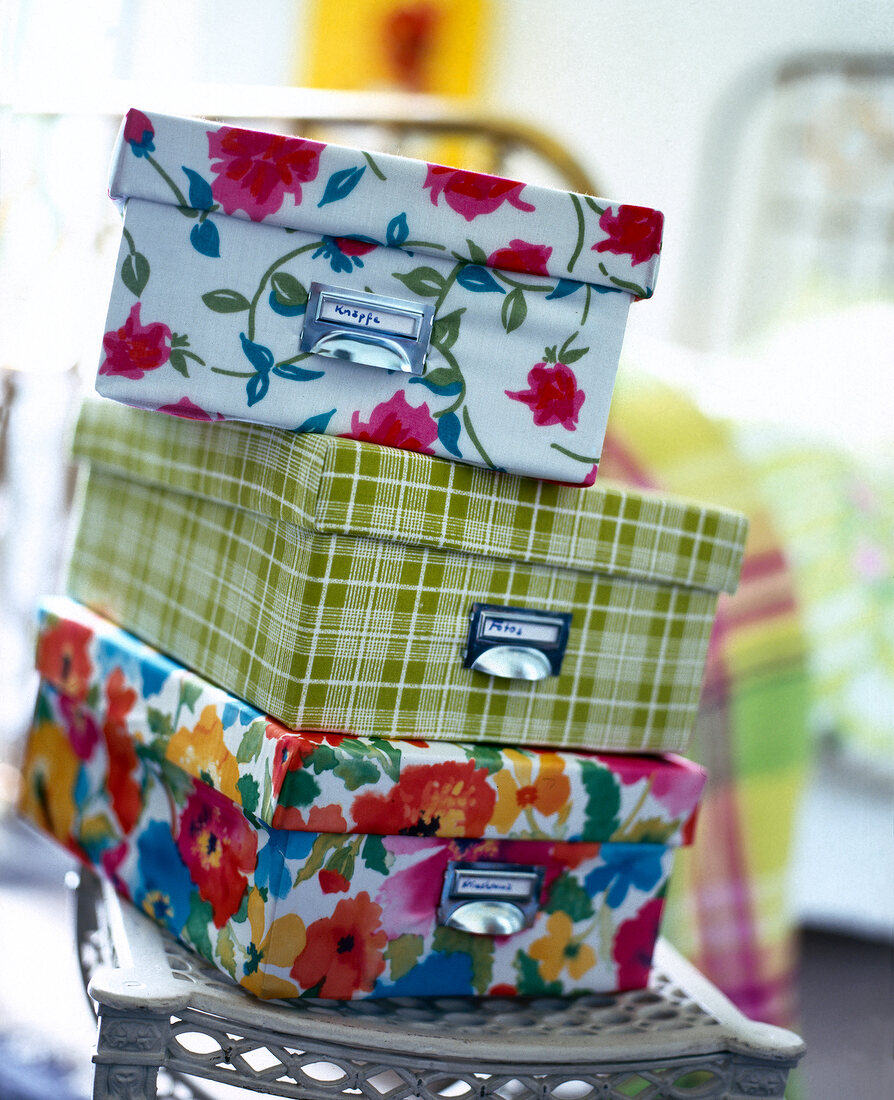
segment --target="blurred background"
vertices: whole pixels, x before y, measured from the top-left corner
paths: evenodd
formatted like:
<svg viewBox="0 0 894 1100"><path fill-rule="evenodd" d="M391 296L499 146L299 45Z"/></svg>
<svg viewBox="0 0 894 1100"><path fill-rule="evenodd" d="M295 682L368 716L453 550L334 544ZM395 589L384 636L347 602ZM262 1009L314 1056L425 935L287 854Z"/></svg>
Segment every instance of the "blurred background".
<svg viewBox="0 0 894 1100"><path fill-rule="evenodd" d="M55 1024L46 1002L81 997L66 926L56 921L65 860L20 831L11 810L34 691L30 628L37 598L61 588L74 475L66 462L66 436L80 396L92 389L120 229L106 190L107 167L120 117L128 107L241 121L470 167L661 209L667 218L656 297L632 308L600 474L745 509L753 524L741 591L720 607L694 750L712 774L697 846L680 862L666 933L746 1014L802 1031L810 1047L800 1088L813 1098L891 1095L894 1084L891 946L894 936L894 9L888 0L808 0L619 5L593 0L317 0L0 0L0 700L0 925L6 941L39 931L38 959L0 958L0 1033L72 1054L77 1089L82 1032L64 1008Z"/></svg>

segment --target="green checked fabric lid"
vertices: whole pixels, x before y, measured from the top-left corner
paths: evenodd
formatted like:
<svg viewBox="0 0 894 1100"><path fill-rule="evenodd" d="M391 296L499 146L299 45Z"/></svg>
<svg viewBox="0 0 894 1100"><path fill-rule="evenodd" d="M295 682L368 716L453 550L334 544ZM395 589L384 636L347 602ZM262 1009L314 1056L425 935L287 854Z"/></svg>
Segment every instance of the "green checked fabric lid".
<svg viewBox="0 0 894 1100"><path fill-rule="evenodd" d="M405 451L330 436L302 434L238 422L204 423L157 415L93 399L84 403L75 433L74 456L135 480L212 500L321 533L359 536L500 559L672 583L709 590L733 592L737 584L747 526L746 518L737 512L624 488L605 481L583 491L515 475L501 474Z"/></svg>

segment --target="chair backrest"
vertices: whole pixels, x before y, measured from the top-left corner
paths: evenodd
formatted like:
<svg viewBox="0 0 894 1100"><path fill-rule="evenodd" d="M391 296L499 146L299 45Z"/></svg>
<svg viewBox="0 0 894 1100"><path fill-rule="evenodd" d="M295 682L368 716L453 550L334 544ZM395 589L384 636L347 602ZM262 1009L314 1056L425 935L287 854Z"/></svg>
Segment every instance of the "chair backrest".
<svg viewBox="0 0 894 1100"><path fill-rule="evenodd" d="M706 136L695 218L676 321L676 338L703 349L736 346L755 338L781 320L813 310L878 298L894 299L894 53L811 53L786 57L745 73L728 91L714 113Z"/></svg>

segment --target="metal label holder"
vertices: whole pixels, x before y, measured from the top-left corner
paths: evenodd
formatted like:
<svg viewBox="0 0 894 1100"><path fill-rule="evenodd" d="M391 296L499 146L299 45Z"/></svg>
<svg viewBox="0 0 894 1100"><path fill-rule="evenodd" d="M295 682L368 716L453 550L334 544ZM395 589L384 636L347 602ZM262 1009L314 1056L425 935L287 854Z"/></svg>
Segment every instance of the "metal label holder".
<svg viewBox="0 0 894 1100"><path fill-rule="evenodd" d="M434 306L321 283L313 282L310 286L304 325L300 337L300 347L302 351L374 367L417 375L423 375L434 319Z"/></svg>
<svg viewBox="0 0 894 1100"><path fill-rule="evenodd" d="M559 675L570 632L572 614L474 603L470 613L470 626L463 666L494 676L512 679L536 680Z"/></svg>
<svg viewBox="0 0 894 1100"><path fill-rule="evenodd" d="M473 862L451 861L448 865L437 916L439 924L476 935L510 935L532 925L538 910L545 867L486 861Z"/></svg>

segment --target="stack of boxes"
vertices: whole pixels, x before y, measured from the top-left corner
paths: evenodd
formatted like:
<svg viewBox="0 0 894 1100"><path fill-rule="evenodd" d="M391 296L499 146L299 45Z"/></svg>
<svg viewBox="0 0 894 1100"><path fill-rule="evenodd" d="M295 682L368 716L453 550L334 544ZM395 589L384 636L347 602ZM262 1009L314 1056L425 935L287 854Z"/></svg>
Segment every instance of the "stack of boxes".
<svg viewBox="0 0 894 1100"><path fill-rule="evenodd" d="M675 847L690 842L705 773L686 758L718 594L736 587L747 525L739 514L594 481L629 302L652 293L662 222L657 212L384 155L132 110L123 123L110 191L127 209L97 388L115 401L86 402L73 441L82 476L67 595L44 602L36 655L42 682L26 759L22 810L174 934L255 995L272 998L607 992L645 985Z"/></svg>

